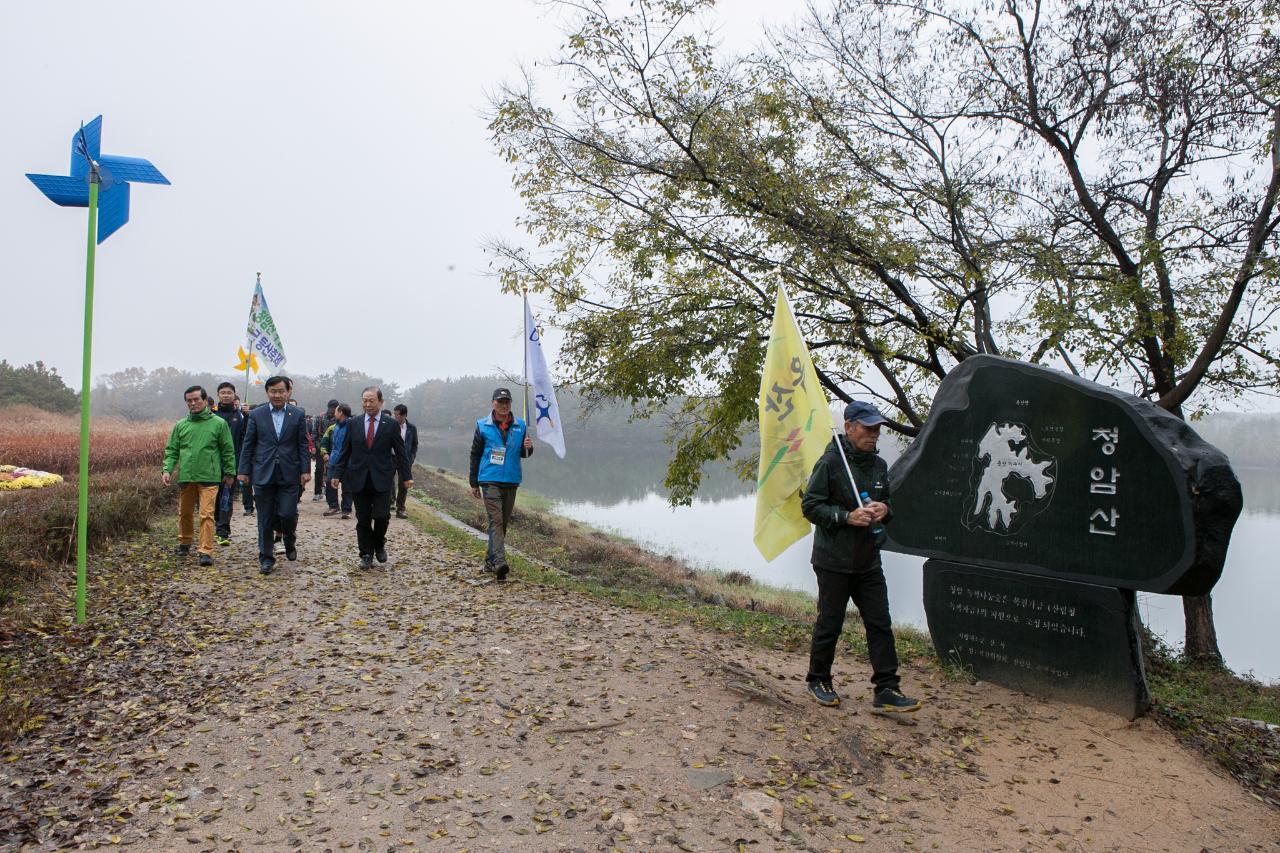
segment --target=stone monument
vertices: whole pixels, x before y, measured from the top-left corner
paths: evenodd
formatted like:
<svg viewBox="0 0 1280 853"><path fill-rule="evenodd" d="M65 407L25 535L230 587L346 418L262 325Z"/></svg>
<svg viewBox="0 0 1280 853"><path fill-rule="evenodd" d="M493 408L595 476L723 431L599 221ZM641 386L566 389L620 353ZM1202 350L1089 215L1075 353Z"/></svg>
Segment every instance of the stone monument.
<svg viewBox="0 0 1280 853"><path fill-rule="evenodd" d="M1204 441L1182 420L1146 401L1055 370L983 354L964 360L942 382L925 429L889 472L894 509L886 549L926 556L923 600L937 653L966 665L986 680L1135 717L1148 707L1133 591L1194 595L1207 594L1221 574L1232 529L1242 507L1241 489L1224 454Z"/></svg>

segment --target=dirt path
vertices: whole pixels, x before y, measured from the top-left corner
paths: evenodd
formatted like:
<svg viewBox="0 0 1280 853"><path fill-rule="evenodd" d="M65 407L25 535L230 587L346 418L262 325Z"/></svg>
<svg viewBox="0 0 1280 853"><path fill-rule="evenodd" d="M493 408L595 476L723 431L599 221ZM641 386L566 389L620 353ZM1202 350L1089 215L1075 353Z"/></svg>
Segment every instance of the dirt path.
<svg viewBox="0 0 1280 853"><path fill-rule="evenodd" d="M151 756L112 796L119 826L79 839L153 850L534 850L681 849L1200 850L1280 850L1280 816L1182 749L1152 723L1036 701L996 687L944 684L937 675L908 671L905 685L929 703L907 726L870 714L862 703L866 664L842 653L846 706L832 711L804 701L802 656L760 652L727 638L519 580L500 586L410 522L393 520L388 547L392 562L363 573L356 566L352 523L320 517L324 504L305 501L300 524L300 559L265 579L255 571L250 518L236 517L234 541L211 570L184 562L178 580L205 620L235 641L187 656L185 665L225 684L215 701L177 722L164 739L145 734L118 749L117 767L131 756Z"/></svg>

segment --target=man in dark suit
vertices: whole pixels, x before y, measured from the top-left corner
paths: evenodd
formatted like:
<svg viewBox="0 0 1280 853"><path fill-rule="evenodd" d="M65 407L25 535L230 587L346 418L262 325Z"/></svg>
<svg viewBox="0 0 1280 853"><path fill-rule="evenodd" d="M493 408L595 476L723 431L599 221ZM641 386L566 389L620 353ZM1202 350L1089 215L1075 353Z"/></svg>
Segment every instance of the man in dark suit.
<svg viewBox="0 0 1280 853"><path fill-rule="evenodd" d="M282 531L287 560L297 560L296 535L299 496L310 479L311 461L305 424L306 414L301 407L287 404L291 383L282 376L272 376L265 385L268 404L254 408L247 419L239 463L239 478L242 483L252 483L257 511L260 570L265 576L275 568L274 531Z"/></svg>
<svg viewBox="0 0 1280 853"><path fill-rule="evenodd" d="M416 426L407 420L408 408L403 404L397 404L393 410L393 416L399 428L405 447L411 471L416 458L418 447L418 436ZM408 517L406 509L408 487L403 478L397 476L396 517L403 519Z"/></svg>
<svg viewBox="0 0 1280 853"><path fill-rule="evenodd" d="M385 535L389 525L391 500L396 472L406 487L412 487L411 467L399 426L393 418L381 411L383 396L380 388L368 387L362 393L363 415L349 420L339 461L330 471L331 483L335 488L339 484L352 495L357 518L357 535L361 569L371 568L374 557L381 563L386 563Z"/></svg>

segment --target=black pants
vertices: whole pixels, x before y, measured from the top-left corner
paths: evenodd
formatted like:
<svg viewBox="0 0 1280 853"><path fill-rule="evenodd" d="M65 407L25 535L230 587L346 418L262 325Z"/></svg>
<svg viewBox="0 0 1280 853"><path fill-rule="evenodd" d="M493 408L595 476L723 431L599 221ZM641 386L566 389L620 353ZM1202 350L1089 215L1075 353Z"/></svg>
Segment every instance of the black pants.
<svg viewBox="0 0 1280 853"><path fill-rule="evenodd" d="M314 495L323 495L325 491L326 477L325 479L326 467L326 463L322 454L317 450L315 461Z"/></svg>
<svg viewBox="0 0 1280 853"><path fill-rule="evenodd" d="M403 512L406 508L408 489L397 470L396 477L397 490L396 495L396 508L398 512Z"/></svg>
<svg viewBox="0 0 1280 853"><path fill-rule="evenodd" d="M878 560L870 570L857 573L833 572L814 567L818 583L817 617L812 634L808 681L831 680L831 670L836 648L845 618L848 602L852 599L864 623L870 661L873 672L871 680L876 690L899 687L898 662L891 625L887 588L882 568Z"/></svg>
<svg viewBox="0 0 1280 853"><path fill-rule="evenodd" d="M236 490L242 485L236 479L231 486L220 484L215 506L215 535L224 538L229 538L231 534L231 516L233 512Z"/></svg>
<svg viewBox="0 0 1280 853"><path fill-rule="evenodd" d="M254 511L255 505L252 484L241 484L241 495L244 508L249 511Z"/></svg>
<svg viewBox="0 0 1280 853"><path fill-rule="evenodd" d="M377 549L385 548L385 538L389 523L392 491L376 491L371 482L367 480L364 488L352 494L357 520L356 528L359 552L361 556L372 555Z"/></svg>
<svg viewBox="0 0 1280 853"><path fill-rule="evenodd" d="M260 561L274 562L274 534L278 530L282 533L286 548L295 546L298 515L298 502L303 488L299 482L286 483L278 479L274 484L253 486L257 508L258 541Z"/></svg>

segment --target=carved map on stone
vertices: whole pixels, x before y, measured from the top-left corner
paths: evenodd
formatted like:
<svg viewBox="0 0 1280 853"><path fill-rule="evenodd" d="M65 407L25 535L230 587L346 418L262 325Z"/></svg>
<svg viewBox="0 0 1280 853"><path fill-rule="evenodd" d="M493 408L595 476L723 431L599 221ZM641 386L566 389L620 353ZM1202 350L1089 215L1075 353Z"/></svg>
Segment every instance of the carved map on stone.
<svg viewBox="0 0 1280 853"><path fill-rule="evenodd" d="M1022 527L1026 521L1046 508L1052 500L1055 481L1056 459L1035 446L1025 424L993 422L979 441L973 458L972 501L967 503L962 522L966 528L983 530L1000 535L1010 535Z"/></svg>
<svg viewBox="0 0 1280 853"><path fill-rule="evenodd" d="M1198 437L1186 423L1149 402L1050 368L985 355L968 358L950 372L938 390L925 428L889 472L895 518L886 527L889 550L1131 590L1194 595L1208 593L1221 573L1232 528L1242 506L1240 487L1224 455Z"/></svg>

